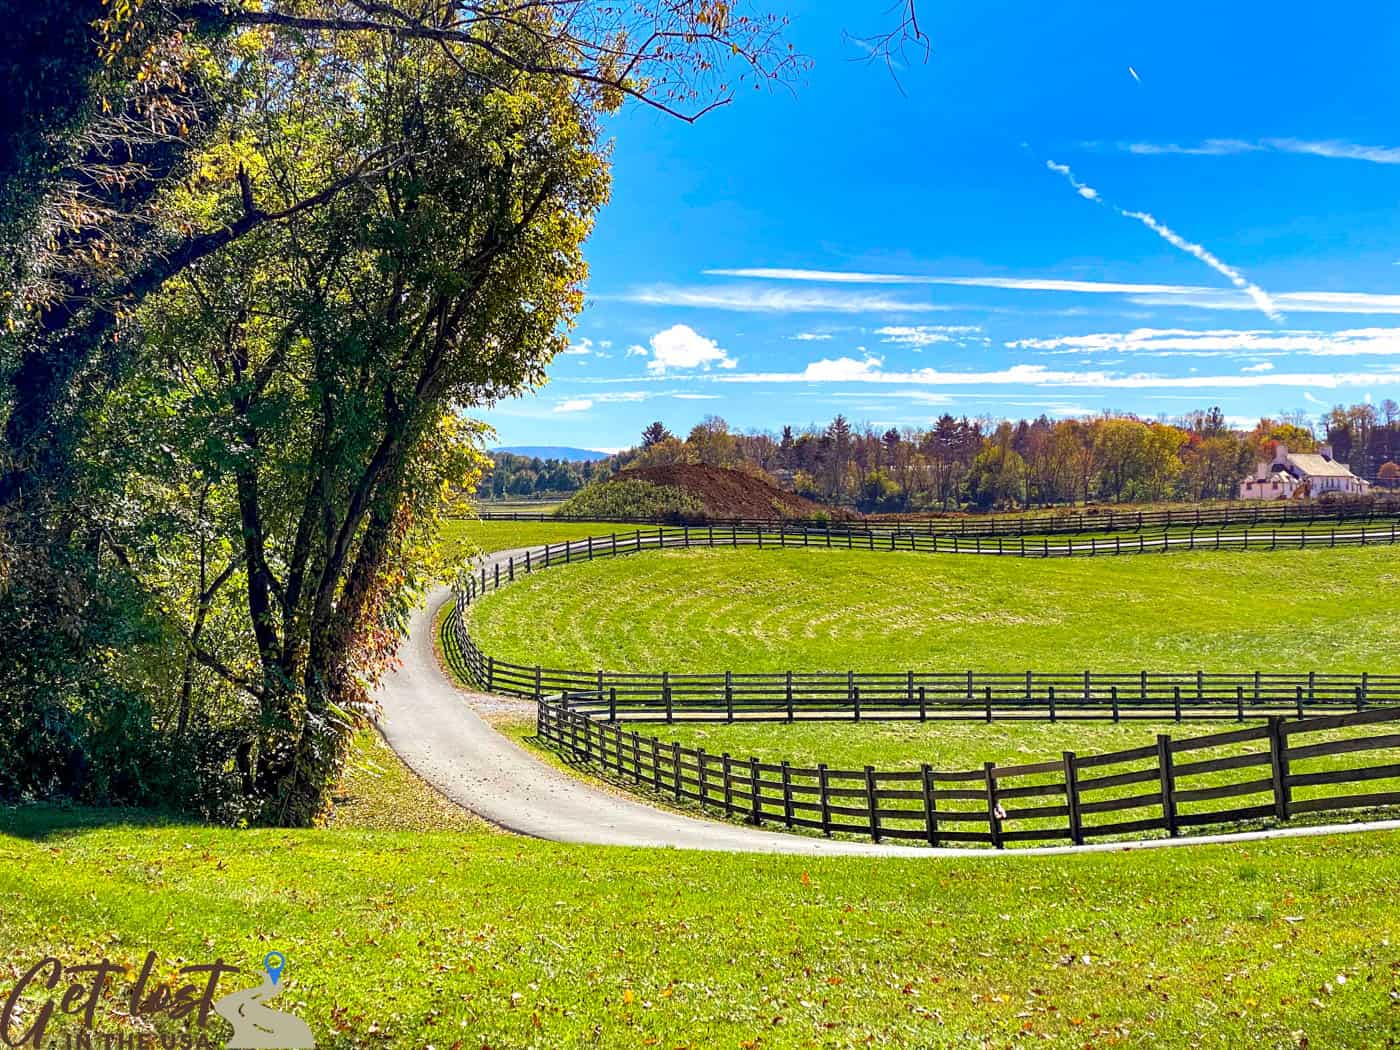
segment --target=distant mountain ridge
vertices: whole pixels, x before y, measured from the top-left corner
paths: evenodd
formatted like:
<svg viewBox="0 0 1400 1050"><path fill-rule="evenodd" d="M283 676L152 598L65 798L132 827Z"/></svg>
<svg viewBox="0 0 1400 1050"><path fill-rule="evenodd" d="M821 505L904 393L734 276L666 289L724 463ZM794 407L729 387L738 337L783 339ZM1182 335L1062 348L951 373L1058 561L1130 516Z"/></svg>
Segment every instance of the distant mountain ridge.
<svg viewBox="0 0 1400 1050"><path fill-rule="evenodd" d="M526 457L572 461L598 461L608 458L609 453L596 450L565 446L502 446L488 450L492 453L502 452Z"/></svg>

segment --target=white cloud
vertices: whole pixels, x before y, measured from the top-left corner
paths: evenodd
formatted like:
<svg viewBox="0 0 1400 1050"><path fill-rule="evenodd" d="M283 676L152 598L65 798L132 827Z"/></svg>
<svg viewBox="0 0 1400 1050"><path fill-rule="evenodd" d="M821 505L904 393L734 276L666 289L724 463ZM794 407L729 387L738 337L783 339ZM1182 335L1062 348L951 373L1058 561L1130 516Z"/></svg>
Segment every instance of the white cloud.
<svg viewBox="0 0 1400 1050"><path fill-rule="evenodd" d="M1247 294L1260 311L1275 321L1282 320L1282 316L1276 304L1263 289L1248 280L1237 270L1230 266L1199 244L1188 241L1146 212L1125 211L1120 209L1120 214L1137 220L1177 248L1195 257L1225 277L1233 284Z"/></svg>
<svg viewBox="0 0 1400 1050"><path fill-rule="evenodd" d="M981 331L980 327L967 325L953 326L919 325L921 326L887 326L876 329L875 334L883 336L883 342L920 348L930 345L959 341L959 337L971 335Z"/></svg>
<svg viewBox="0 0 1400 1050"><path fill-rule="evenodd" d="M1088 294L1119 294L1128 296L1133 304L1156 307L1167 306L1222 310L1256 310L1259 304L1247 294L1203 286L1030 277L982 277L938 276L790 269L752 268L704 271L708 274L736 276L777 281L877 284L939 285L993 288L1014 291L1037 291ZM1273 306L1286 313L1400 314L1400 295L1359 292L1302 291L1266 293ZM899 303L887 305L904 310L952 308L940 306Z"/></svg>
<svg viewBox="0 0 1400 1050"><path fill-rule="evenodd" d="M579 413L588 411L593 407L594 401L587 399L580 398L578 399L569 399L561 402L556 405L553 410L556 413Z"/></svg>
<svg viewBox="0 0 1400 1050"><path fill-rule="evenodd" d="M770 280L827 283L935 285L1041 291L1116 294L1189 294L1216 291L1208 287L1192 286L1038 278L940 276L796 269L746 268L742 269L712 269L704 271L706 275L729 276Z"/></svg>
<svg viewBox="0 0 1400 1050"><path fill-rule="evenodd" d="M1305 391L1303 394L1304 400L1315 405L1326 407L1327 403L1317 397L1309 391Z"/></svg>
<svg viewBox="0 0 1400 1050"><path fill-rule="evenodd" d="M800 375L801 381L828 382L851 381L862 381L879 374L884 359L868 356L861 360L843 356L835 359L827 359L809 363Z"/></svg>
<svg viewBox="0 0 1400 1050"><path fill-rule="evenodd" d="M1058 354L1111 352L1152 356L1247 356L1293 354L1327 357L1400 355L1400 328L1369 328L1332 331L1297 330L1169 329L1140 328L1131 331L1015 340L1005 344L1009 349L1028 349Z"/></svg>
<svg viewBox="0 0 1400 1050"><path fill-rule="evenodd" d="M1041 365L1015 364L999 370L978 372L945 372L932 368L901 372L884 372L882 359L871 357L861 361L846 357L811 362L801 372L751 373L708 377L714 382L760 384L827 382L856 382L918 386L983 386L1012 385L1118 389L1227 389L1254 388L1259 386L1336 388L1400 382L1400 367L1382 371L1345 373L1273 373L1266 375L1197 375L1175 376L1145 373L1125 374L1098 369L1079 371L1050 369Z"/></svg>
<svg viewBox="0 0 1400 1050"><path fill-rule="evenodd" d="M649 340L652 358L648 363L648 370L655 374L662 374L668 370L708 370L713 366L725 369L734 369L738 363L715 341L704 337L688 326L679 323L654 335Z"/></svg>
<svg viewBox="0 0 1400 1050"><path fill-rule="evenodd" d="M625 353L624 357L645 357L649 355L649 351L645 347L635 344L628 347Z"/></svg>
<svg viewBox="0 0 1400 1050"><path fill-rule="evenodd" d="M1288 313L1387 315L1400 314L1400 296L1384 294L1337 292L1292 292L1272 294L1271 298L1277 306ZM1204 291L1197 294L1180 296L1151 294L1130 297L1130 302L1138 305L1159 307L1164 306L1226 311L1254 310L1256 305L1246 296L1217 291Z"/></svg>
<svg viewBox="0 0 1400 1050"><path fill-rule="evenodd" d="M1093 202L1106 204L1121 216L1138 221L1176 248L1193 256L1223 276L1250 297L1254 304L1272 320L1281 321L1282 317L1277 307L1264 290L1246 279L1239 271L1225 263L1201 245L1187 240L1147 212L1126 210L1103 200L1097 191L1078 180L1068 166L1047 160L1047 167L1065 178L1081 196Z"/></svg>
<svg viewBox="0 0 1400 1050"><path fill-rule="evenodd" d="M575 340L571 340L569 345L561 352L566 355L577 356L586 356L593 353L591 340L585 337L582 337Z"/></svg>
<svg viewBox="0 0 1400 1050"><path fill-rule="evenodd" d="M788 338L797 341L804 342L823 341L827 341L833 338L832 334L826 333L800 332Z"/></svg>
<svg viewBox="0 0 1400 1050"><path fill-rule="evenodd" d="M1336 140L1304 140L1293 138L1267 138L1254 141L1231 139L1209 139L1195 145L1185 146L1174 143L1121 143L1119 148L1135 154L1152 155L1169 154L1215 156L1263 152L1273 152L1316 156L1325 158L1355 160L1388 165L1400 164L1400 147L1373 146Z"/></svg>
<svg viewBox="0 0 1400 1050"><path fill-rule="evenodd" d="M624 391L620 392L609 392L593 395L593 399L599 403L631 403L644 401L657 395L653 392L639 391Z"/></svg>
<svg viewBox="0 0 1400 1050"><path fill-rule="evenodd" d="M652 305L713 309L743 312L778 313L860 313L925 312L952 309L948 307L929 303L912 302L873 294L824 290L787 291L748 285L721 287L692 287L654 286L636 289L615 298L622 301Z"/></svg>
<svg viewBox="0 0 1400 1050"><path fill-rule="evenodd" d="M1241 368L1241 373L1259 373L1271 371L1275 368L1273 363L1265 361L1250 365Z"/></svg>
<svg viewBox="0 0 1400 1050"><path fill-rule="evenodd" d="M1093 188L1079 181L1067 165L1057 163L1048 159L1046 163L1048 169L1064 177L1078 193L1081 197L1093 201L1101 200L1099 193Z"/></svg>
<svg viewBox="0 0 1400 1050"><path fill-rule="evenodd" d="M671 395L672 399L685 400L718 400L723 399L721 395L695 393L676 393Z"/></svg>

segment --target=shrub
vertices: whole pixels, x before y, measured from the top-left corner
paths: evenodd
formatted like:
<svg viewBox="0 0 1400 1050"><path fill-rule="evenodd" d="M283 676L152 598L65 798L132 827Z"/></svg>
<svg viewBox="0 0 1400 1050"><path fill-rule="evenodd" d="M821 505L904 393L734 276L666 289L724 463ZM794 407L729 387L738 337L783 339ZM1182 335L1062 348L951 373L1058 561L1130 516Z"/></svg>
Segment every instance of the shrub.
<svg viewBox="0 0 1400 1050"><path fill-rule="evenodd" d="M675 487L658 485L639 479L617 478L587 487L563 503L556 512L557 517L612 519L682 519L704 517L705 511L703 503L693 495Z"/></svg>

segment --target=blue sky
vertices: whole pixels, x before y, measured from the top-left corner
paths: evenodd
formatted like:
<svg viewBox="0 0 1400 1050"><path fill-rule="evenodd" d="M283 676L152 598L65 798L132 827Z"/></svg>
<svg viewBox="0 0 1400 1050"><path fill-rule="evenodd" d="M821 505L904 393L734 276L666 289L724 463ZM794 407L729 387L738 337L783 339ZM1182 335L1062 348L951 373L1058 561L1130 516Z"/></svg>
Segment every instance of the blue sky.
<svg viewBox="0 0 1400 1050"><path fill-rule="evenodd" d="M1394 74L1400 13L1397 4L1020 2L920 3L933 53L896 71L862 61L857 38L890 27L884 0L865 4L789 3L792 43L815 62L795 91L749 92L692 126L635 106L615 118L614 193L587 247L590 295L568 352L553 363L544 389L486 412L502 443L625 448L653 418L682 433L709 413L742 430L827 422L837 413L882 427L924 425L942 413L1020 417L1120 410L1154 416L1217 404L1239 421L1296 409L1318 414L1335 403L1400 397L1400 82Z"/></svg>

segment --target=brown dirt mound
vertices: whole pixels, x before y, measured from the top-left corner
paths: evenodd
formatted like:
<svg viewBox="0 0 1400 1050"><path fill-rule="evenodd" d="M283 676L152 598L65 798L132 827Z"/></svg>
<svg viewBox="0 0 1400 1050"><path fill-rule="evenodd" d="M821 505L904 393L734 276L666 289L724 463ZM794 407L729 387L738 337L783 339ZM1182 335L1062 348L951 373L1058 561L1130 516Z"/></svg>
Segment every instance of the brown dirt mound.
<svg viewBox="0 0 1400 1050"><path fill-rule="evenodd" d="M674 487L688 492L703 503L707 515L716 518L808 518L820 516L841 520L853 517L850 513L821 505L781 489L758 477L737 470L690 464L626 469L617 475L618 479L638 479L660 486Z"/></svg>

